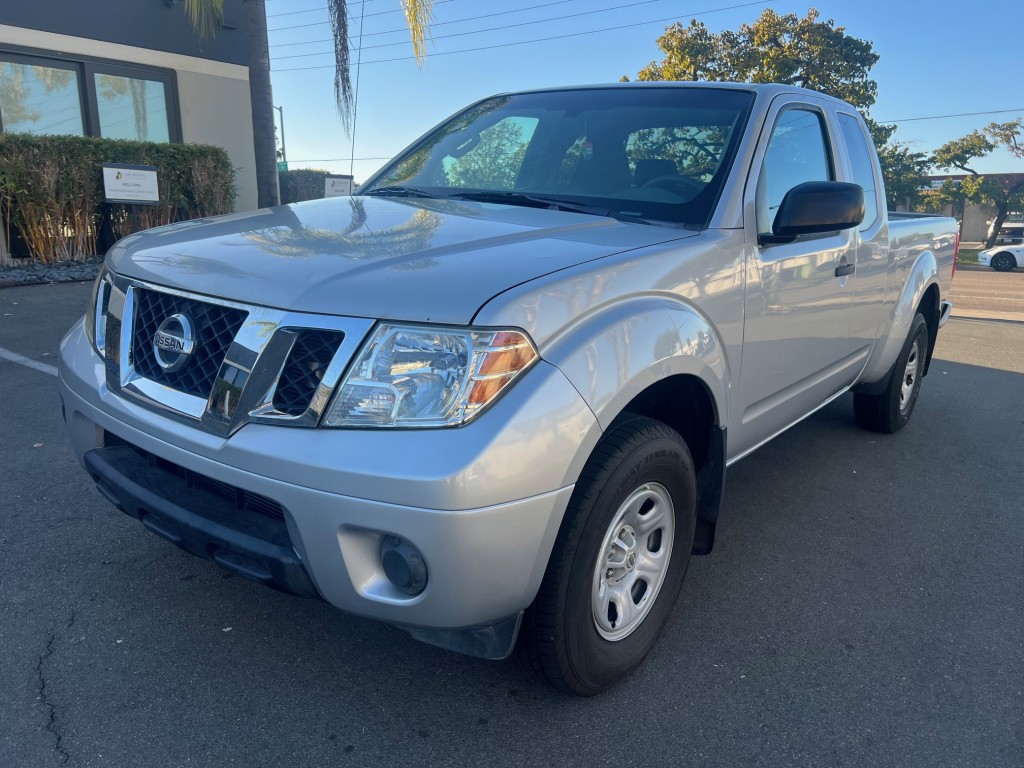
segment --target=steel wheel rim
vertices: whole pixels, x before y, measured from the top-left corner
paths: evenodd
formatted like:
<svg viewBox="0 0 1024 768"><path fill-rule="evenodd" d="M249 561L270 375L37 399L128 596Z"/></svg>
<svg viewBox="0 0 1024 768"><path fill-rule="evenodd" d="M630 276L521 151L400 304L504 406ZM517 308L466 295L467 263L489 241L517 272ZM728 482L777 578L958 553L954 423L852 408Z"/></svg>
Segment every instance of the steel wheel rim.
<svg viewBox="0 0 1024 768"><path fill-rule="evenodd" d="M912 395L917 384L919 371L920 343L919 339L915 339L908 358L901 385L900 398L900 411L905 412L908 408L911 401Z"/></svg>
<svg viewBox="0 0 1024 768"><path fill-rule="evenodd" d="M624 639L639 627L653 606L666 579L671 560L675 521L674 508L670 494L664 486L651 481L634 490L620 506L606 532L595 565L592 589L592 614L595 627L603 638L612 642Z"/></svg>

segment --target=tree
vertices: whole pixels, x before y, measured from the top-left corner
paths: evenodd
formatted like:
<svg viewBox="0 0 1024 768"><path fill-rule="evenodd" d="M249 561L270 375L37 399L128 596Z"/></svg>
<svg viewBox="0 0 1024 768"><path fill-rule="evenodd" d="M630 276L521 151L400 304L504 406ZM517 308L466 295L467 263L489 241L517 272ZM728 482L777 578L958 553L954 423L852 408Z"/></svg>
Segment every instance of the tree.
<svg viewBox="0 0 1024 768"><path fill-rule="evenodd" d="M266 21L265 0L243 0L248 58L250 90L252 105L259 207L277 204L278 199L276 155L269 50ZM348 130L353 110L353 89L350 74L350 48L348 30L348 10L345 0L326 0L334 45L335 68L334 87L336 103L344 126ZM411 35L414 54L419 63L425 58L425 38L432 20L432 0L400 0ZM185 11L197 33L204 39L212 37L222 24L224 0L185 0Z"/></svg>
<svg viewBox="0 0 1024 768"><path fill-rule="evenodd" d="M960 198L973 202L985 203L995 207L996 213L985 242L984 248L992 248L1004 222L1010 213L1024 209L1024 178L1004 175L1000 177L985 176L975 169L975 161L988 155L998 148L1003 147L1015 157L1024 158L1024 118L1004 123L991 123L982 130L976 130L959 139L948 142L935 151L932 161L936 167L944 169L958 169L970 175L961 181L948 180L938 194L951 201Z"/></svg>
<svg viewBox="0 0 1024 768"><path fill-rule="evenodd" d="M765 10L754 23L741 25L737 31L710 32L703 23L693 18L687 27L680 22L671 25L656 42L666 57L649 64L637 74L640 81L683 80L731 81L761 83L780 83L813 89L846 101L862 111L877 148L887 189L891 183L898 190L899 198L916 196L906 190L923 185L925 165L902 144L888 145L896 126L878 124L867 115L877 96L877 83L869 77L869 72L879 59L870 42L848 35L844 27L836 26L834 20L820 21L818 10L811 8L803 18L794 14L780 15L771 9Z"/></svg>
<svg viewBox="0 0 1024 768"><path fill-rule="evenodd" d="M878 150L880 163L884 169L886 200L889 207L893 209L904 206L909 210L917 209L923 201L923 189L925 185L925 175L932 162L925 153L912 151L907 143L893 142L882 145Z"/></svg>
<svg viewBox="0 0 1024 768"><path fill-rule="evenodd" d="M738 31L710 32L703 23L693 18L688 27L679 22L673 24L657 42L666 57L661 62L651 62L638 73L638 80L699 80L789 84L821 91L846 101L863 110L869 109L877 96L877 84L867 76L879 57L873 50L870 42L847 35L844 27L836 27L834 20L818 21L819 12L812 8L803 19L794 14L781 16L769 8L752 24L742 24Z"/></svg>

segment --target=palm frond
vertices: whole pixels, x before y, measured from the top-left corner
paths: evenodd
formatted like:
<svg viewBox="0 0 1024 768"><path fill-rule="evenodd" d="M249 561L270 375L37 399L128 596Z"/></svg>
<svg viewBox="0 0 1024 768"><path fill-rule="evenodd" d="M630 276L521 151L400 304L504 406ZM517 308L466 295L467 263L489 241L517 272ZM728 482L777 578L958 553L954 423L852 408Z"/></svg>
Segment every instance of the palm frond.
<svg viewBox="0 0 1024 768"><path fill-rule="evenodd" d="M206 40L213 37L222 24L224 15L224 0L184 0L184 6L185 12L191 24L201 39Z"/></svg>
<svg viewBox="0 0 1024 768"><path fill-rule="evenodd" d="M348 33L348 14L345 0L328 0L327 7L331 25L334 47L335 64L334 93L337 107L346 131L350 128L353 104L353 92L350 71L350 47Z"/></svg>
<svg viewBox="0 0 1024 768"><path fill-rule="evenodd" d="M432 14L432 0L402 0L403 9L407 24L411 34L414 55L418 64L422 66L426 58L425 41L430 32L430 27L433 21Z"/></svg>

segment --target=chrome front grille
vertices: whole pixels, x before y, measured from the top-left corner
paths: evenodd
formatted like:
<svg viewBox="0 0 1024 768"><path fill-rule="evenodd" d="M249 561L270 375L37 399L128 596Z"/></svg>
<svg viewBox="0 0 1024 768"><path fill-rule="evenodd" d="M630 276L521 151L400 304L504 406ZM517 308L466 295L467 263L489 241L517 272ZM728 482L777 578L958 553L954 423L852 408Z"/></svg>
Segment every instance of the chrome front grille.
<svg viewBox="0 0 1024 768"><path fill-rule="evenodd" d="M222 300L125 278L108 272L104 356L108 389L172 417L189 422L210 433L227 436L245 424L254 422L306 427L316 426L347 364L373 324L372 320L292 312ZM186 358L176 365L169 362L166 349L155 350L156 336L168 337L165 320L184 315L189 318L190 332L180 334L194 340L189 353L172 355L173 359Z"/></svg>
<svg viewBox="0 0 1024 768"><path fill-rule="evenodd" d="M302 330L298 334L281 375L272 400L273 407L279 412L293 416L299 416L306 411L328 367L344 338L343 332L320 330Z"/></svg>
<svg viewBox="0 0 1024 768"><path fill-rule="evenodd" d="M205 399L209 397L228 349L248 315L246 311L232 307L199 301L181 296L147 289L136 290L131 361L138 374L182 392ZM158 363L153 349L154 337L162 321L177 313L182 313L190 317L195 325L196 351L184 367L174 372L165 371Z"/></svg>

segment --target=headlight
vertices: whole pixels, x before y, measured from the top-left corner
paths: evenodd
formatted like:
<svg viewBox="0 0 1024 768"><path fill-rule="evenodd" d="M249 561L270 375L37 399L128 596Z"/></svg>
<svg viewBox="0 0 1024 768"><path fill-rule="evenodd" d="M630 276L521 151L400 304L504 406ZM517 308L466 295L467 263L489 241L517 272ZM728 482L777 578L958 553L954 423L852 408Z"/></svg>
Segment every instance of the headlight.
<svg viewBox="0 0 1024 768"><path fill-rule="evenodd" d="M93 287L90 303L86 313L85 326L85 331L88 338L93 347L102 358L105 347L106 323L107 310L110 293L110 284L108 274L104 266L100 271Z"/></svg>
<svg viewBox="0 0 1024 768"><path fill-rule="evenodd" d="M462 425L486 407L539 357L529 338L522 331L506 330L384 325L379 327L362 349L336 393L323 423L333 427L438 427Z"/></svg>

